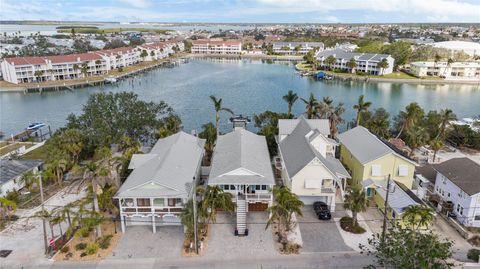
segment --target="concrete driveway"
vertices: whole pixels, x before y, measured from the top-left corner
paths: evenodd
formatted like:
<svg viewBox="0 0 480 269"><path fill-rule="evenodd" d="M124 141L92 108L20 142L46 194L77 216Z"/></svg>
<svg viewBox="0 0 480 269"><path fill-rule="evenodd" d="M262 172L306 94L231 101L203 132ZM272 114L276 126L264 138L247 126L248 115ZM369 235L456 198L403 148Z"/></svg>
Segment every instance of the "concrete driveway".
<svg viewBox="0 0 480 269"><path fill-rule="evenodd" d="M326 252L339 252L354 251L345 244L341 235L334 221L335 215L334 213L331 221L318 220L312 206L305 206L302 211L303 217L298 217L303 244L301 251L303 253Z"/></svg>
<svg viewBox="0 0 480 269"><path fill-rule="evenodd" d="M152 226L129 226L113 252L107 259L147 258L177 258L181 257L181 250L184 237L183 230L183 226L157 226L156 233L152 233Z"/></svg>
<svg viewBox="0 0 480 269"><path fill-rule="evenodd" d="M236 218L234 214L230 215L225 213L219 213L217 217L217 223L210 225L210 237L208 240L208 244L205 257L211 257L221 259L228 259L239 258L248 259L248 257L262 257L279 255L275 249L273 236L270 228L265 231L265 226L268 219L268 216L266 212L249 212L247 215L247 227L249 230L249 235L241 237L234 236L234 233Z"/></svg>

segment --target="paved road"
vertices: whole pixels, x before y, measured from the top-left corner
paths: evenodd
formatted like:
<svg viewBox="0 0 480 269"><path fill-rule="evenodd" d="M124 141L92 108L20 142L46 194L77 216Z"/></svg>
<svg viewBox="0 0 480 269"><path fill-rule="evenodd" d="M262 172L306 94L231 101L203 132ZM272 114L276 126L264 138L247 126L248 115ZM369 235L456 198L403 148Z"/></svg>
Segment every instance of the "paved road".
<svg viewBox="0 0 480 269"><path fill-rule="evenodd" d="M196 258L168 260L160 259L123 259L105 260L99 263L87 262L62 262L37 264L31 267L24 267L24 269L36 268L41 269L91 269L89 268L102 269L114 268L117 269L149 269L153 268L166 269L213 269L218 268L247 269L316 269L320 268L324 269L335 268L339 269L362 268L374 262L371 257L358 254L323 253L321 254L300 254L300 255L261 257L256 258L246 257L239 259L209 259L205 257ZM6 265L1 269L20 268Z"/></svg>

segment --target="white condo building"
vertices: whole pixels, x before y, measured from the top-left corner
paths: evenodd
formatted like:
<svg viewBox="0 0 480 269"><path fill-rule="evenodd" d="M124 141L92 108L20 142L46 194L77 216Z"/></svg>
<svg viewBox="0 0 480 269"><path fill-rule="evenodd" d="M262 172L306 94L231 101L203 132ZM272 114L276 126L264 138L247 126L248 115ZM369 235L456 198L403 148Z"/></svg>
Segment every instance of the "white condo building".
<svg viewBox="0 0 480 269"><path fill-rule="evenodd" d="M273 45L273 49L274 53L279 54L290 55L301 54L303 55L316 48L319 52L324 50L324 44L321 42L274 42Z"/></svg>
<svg viewBox="0 0 480 269"><path fill-rule="evenodd" d="M321 51L316 54L316 58L320 61L320 65L324 67L330 67L330 66L325 63L325 60L330 56L335 57L336 61L331 67L336 69L347 70L351 69L346 64L352 59L356 60L357 66L354 71L359 71L374 75L388 74L393 72L394 62L395 60L390 55L386 54L362 53L350 52L338 49L330 50ZM384 59L388 62L388 67L383 69L383 70L376 65Z"/></svg>
<svg viewBox="0 0 480 269"><path fill-rule="evenodd" d="M480 62L456 62L449 64L446 62L414 62L410 64L410 72L414 75L419 77L432 76L439 76L451 79L480 79Z"/></svg>
<svg viewBox="0 0 480 269"><path fill-rule="evenodd" d="M241 54L242 50L242 42L234 40L226 41L202 40L193 40L192 45L191 52L195 54Z"/></svg>

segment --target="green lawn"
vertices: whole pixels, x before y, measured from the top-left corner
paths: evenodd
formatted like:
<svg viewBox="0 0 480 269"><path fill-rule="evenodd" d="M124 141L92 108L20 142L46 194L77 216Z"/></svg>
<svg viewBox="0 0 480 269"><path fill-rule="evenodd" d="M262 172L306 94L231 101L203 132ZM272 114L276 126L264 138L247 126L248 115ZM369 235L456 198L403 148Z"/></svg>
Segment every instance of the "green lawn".
<svg viewBox="0 0 480 269"><path fill-rule="evenodd" d="M16 144L7 145L9 146L4 146L0 148L0 156L4 155L10 152L20 148L20 147L25 146L26 148L26 149L34 145L30 143L14 143Z"/></svg>
<svg viewBox="0 0 480 269"><path fill-rule="evenodd" d="M382 75L384 76L378 76L381 78L405 79L419 79L416 77L411 75L404 72L393 72L393 73Z"/></svg>
<svg viewBox="0 0 480 269"><path fill-rule="evenodd" d="M45 161L47 157L46 147L42 146L29 152L21 156L25 159L38 160L43 160Z"/></svg>
<svg viewBox="0 0 480 269"><path fill-rule="evenodd" d="M86 28L75 27L74 29L75 33L88 34L102 34L113 33L117 33L125 31L147 32L150 32L160 34L164 34L172 30L159 29L143 28L108 28L104 29ZM67 28L69 29L57 29L58 34L59 33L70 33L72 32L72 28Z"/></svg>

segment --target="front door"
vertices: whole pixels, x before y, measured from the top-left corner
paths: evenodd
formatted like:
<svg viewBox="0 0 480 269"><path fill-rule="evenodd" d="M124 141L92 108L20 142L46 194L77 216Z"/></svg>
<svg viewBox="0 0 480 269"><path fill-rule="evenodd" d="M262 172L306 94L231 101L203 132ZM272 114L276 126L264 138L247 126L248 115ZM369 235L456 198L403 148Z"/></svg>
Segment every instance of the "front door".
<svg viewBox="0 0 480 269"><path fill-rule="evenodd" d="M373 196L373 189L371 188L367 188L367 197L369 197L369 198Z"/></svg>

